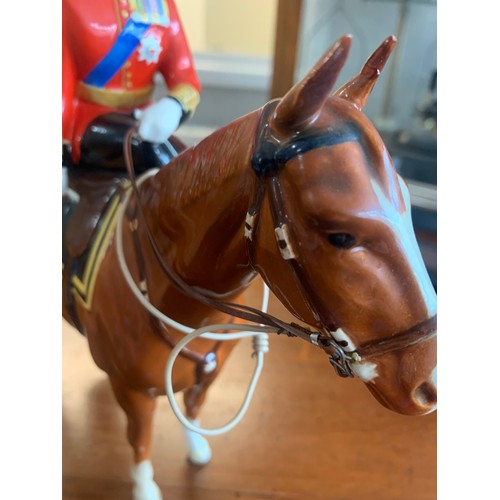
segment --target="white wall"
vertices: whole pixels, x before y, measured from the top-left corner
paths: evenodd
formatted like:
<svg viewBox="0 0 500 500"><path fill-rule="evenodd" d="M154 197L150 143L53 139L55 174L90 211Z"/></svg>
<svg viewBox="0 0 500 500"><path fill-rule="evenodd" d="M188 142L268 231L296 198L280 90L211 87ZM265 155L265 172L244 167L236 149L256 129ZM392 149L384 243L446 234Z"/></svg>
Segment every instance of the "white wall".
<svg viewBox="0 0 500 500"><path fill-rule="evenodd" d="M277 0L176 0L192 49L203 88L202 101L189 125L216 128L262 105L267 101L272 73L277 6ZM436 68L436 6L434 0L408 0L406 21L397 45L364 110L380 131L408 127L415 119L415 109L425 95L432 71ZM296 81L306 73L326 49L343 33L353 34L353 44L349 58L338 82L338 87L355 75L375 48L390 34L397 34L403 0L304 0L296 75ZM393 91L388 93L391 69L395 60Z"/></svg>
<svg viewBox="0 0 500 500"><path fill-rule="evenodd" d="M277 0L175 0L193 52L203 52L229 54L237 54L245 56L253 56L272 57L274 46L274 41L277 7Z"/></svg>
<svg viewBox="0 0 500 500"><path fill-rule="evenodd" d="M396 127L409 126L415 116L415 108L425 95L431 75L437 64L436 3L431 0L412 0L407 2L406 18L398 44L380 78L364 110L367 115L380 127L392 125L386 119L394 120ZM339 78L338 87L357 73L374 49L388 36L392 34L397 35L403 1L389 0L304 0L304 4L296 80L304 75L327 48L340 36L350 32L353 36L352 49L346 65ZM388 116L384 116L386 93L390 82L391 64L397 63L394 69L394 83L389 97Z"/></svg>

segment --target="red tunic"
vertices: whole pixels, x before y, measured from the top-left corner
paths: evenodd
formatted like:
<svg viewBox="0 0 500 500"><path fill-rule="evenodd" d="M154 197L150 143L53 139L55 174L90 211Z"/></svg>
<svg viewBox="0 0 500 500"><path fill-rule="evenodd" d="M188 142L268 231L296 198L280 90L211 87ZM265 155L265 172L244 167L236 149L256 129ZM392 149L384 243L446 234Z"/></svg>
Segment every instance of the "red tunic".
<svg viewBox="0 0 500 500"><path fill-rule="evenodd" d="M112 111L120 110L127 113L150 103L153 89L153 76L157 71L164 77L170 95L178 100L186 113L193 112L199 101L200 84L195 71L191 53L173 0L63 0L62 9L62 118L63 140L71 144L73 160L77 162L80 156L80 140L89 122L98 115ZM103 59L117 60L108 54L116 48L118 37L131 20L142 23L143 31L137 45L116 71L107 68L109 79L99 84L89 83L88 77Z"/></svg>

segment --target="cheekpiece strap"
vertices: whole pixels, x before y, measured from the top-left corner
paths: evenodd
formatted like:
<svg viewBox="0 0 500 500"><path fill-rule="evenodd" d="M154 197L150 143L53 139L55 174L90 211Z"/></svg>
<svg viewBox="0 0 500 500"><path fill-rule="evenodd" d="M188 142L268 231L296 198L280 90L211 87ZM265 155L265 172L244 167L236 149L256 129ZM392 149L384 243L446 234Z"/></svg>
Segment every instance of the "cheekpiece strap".
<svg viewBox="0 0 500 500"><path fill-rule="evenodd" d="M272 134L269 123L270 119L278 104L279 98L268 102L264 107L260 119L257 131L255 135L254 152L251 161L252 168L258 177L264 177L277 171L279 167L276 161L277 151L279 147L279 142Z"/></svg>

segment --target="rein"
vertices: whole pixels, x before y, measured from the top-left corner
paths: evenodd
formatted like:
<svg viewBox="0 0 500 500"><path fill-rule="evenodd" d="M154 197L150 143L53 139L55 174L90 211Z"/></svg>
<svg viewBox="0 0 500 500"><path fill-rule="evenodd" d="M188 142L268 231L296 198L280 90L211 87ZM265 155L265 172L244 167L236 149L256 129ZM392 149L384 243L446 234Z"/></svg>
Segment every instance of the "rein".
<svg viewBox="0 0 500 500"><path fill-rule="evenodd" d="M137 202L137 214L156 258L166 276L176 288L188 297L231 316L272 328L274 333L300 338L320 348L330 356L329 360L340 377L354 377L350 363L360 363L364 357L380 355L422 342L436 335L436 315L429 319L403 332L377 340L366 342L353 352L346 352L330 334L338 328L334 325L322 325L327 334L311 330L295 323L288 323L270 314L249 306L215 300L205 295L197 288L186 283L163 258L148 226L140 202L140 196L133 165L131 149L132 136L138 130L134 127L127 132L124 142L124 156L125 164ZM271 209L276 235L282 256L289 263L302 295L318 322L322 323L321 316L314 306L316 293L312 284L304 272L290 243L291 238L287 215L284 208L278 174L281 166L294 157L315 148L355 140L357 135L350 129L343 133L328 129L322 134L316 136L303 134L282 145L271 134L268 121L278 102L272 101L264 107L256 134L252 167L262 181L256 191L252 205L247 215L245 233L250 261L253 265L251 242L266 186L270 194Z"/></svg>
<svg viewBox="0 0 500 500"><path fill-rule="evenodd" d="M140 202L140 195L133 166L131 147L131 140L136 128L130 128L126 135L124 143L124 156L126 168L131 182L132 188L137 200L138 214L156 258L167 278L185 295L221 312L251 322L275 328L277 333L300 338L320 347L331 356L330 360L336 368L339 375L343 377L354 376L347 363L348 355L332 338L323 336L318 332L314 332L295 323L288 323L260 310L249 306L217 301L203 294L195 287L188 285L164 260L146 222Z"/></svg>

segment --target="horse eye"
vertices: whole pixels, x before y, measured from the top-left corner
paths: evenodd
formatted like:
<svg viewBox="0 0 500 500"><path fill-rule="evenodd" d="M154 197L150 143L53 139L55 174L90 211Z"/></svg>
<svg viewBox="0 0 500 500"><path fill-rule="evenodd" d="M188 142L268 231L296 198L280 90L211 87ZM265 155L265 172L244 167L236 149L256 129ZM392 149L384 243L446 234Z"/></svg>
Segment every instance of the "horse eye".
<svg viewBox="0 0 500 500"><path fill-rule="evenodd" d="M348 233L333 233L327 236L330 243L334 246L338 248L346 249L351 247L355 244L355 240L354 236Z"/></svg>

